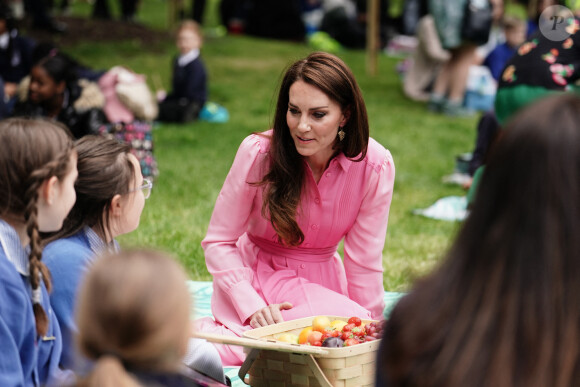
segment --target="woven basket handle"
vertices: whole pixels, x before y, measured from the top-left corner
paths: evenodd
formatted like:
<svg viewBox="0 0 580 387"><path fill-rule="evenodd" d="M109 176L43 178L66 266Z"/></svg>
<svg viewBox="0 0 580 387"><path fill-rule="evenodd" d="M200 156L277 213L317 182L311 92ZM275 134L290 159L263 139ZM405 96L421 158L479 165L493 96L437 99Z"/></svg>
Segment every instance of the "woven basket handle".
<svg viewBox="0 0 580 387"><path fill-rule="evenodd" d="M322 387L333 387L332 385L312 355L305 355L306 362L307 362L314 375Z"/></svg>
<svg viewBox="0 0 580 387"><path fill-rule="evenodd" d="M240 368L238 374L239 377L245 384L250 385L249 380L246 376L256 358L258 357L261 350L259 349L252 349L247 355L245 360L241 367Z"/></svg>

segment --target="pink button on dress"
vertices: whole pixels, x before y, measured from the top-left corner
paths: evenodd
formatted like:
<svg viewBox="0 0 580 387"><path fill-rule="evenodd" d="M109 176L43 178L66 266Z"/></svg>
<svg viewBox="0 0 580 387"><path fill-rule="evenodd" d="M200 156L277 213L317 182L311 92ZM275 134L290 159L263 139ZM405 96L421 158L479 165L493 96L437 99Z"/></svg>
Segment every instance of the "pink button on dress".
<svg viewBox="0 0 580 387"><path fill-rule="evenodd" d="M250 328L249 319L256 311L269 305L287 301L293 304L293 309L281 311L285 320L321 315L358 316L362 318L380 319L384 308L382 254L384 246L390 205L392 199L395 171L391 153L374 140L370 139L366 157L360 162L351 161L342 154L334 158L317 184L306 162L307 174L297 218L305 237L304 241L299 247L288 247L278 243L276 234L269 221L262 216L262 187L250 184L261 180L268 168L269 130L261 135L252 134L242 142L216 202L206 236L202 243L209 272L213 275L212 313L215 319L205 318L196 321L197 329L205 332L240 336ZM240 365L244 359L243 348L234 346L216 345L225 365ZM337 248L344 238L344 259L340 259Z"/></svg>

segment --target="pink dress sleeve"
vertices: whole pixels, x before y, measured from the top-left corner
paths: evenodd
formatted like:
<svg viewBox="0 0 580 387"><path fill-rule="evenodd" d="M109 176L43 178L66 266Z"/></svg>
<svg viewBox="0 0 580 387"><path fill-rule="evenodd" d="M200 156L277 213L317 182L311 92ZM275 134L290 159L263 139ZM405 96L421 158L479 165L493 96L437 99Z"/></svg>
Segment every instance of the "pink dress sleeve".
<svg viewBox="0 0 580 387"><path fill-rule="evenodd" d="M382 296L384 292L383 279L383 257L382 253L384 248L389 211L392 198L395 174L395 168L391 154L387 151L382 163L374 167L376 173L372 174L357 217L352 227L345 236L344 249L344 264L347 277L349 297L372 313L373 319L379 319L383 318L384 301ZM382 297L377 297L378 293Z"/></svg>
<svg viewBox="0 0 580 387"><path fill-rule="evenodd" d="M214 287L216 286L229 297L241 321L245 321L257 310L267 306L265 302L251 285L254 278L253 262L245 262L240 253L236 244L238 240L246 231L254 208L254 199L259 188L247 183L258 181L260 178L256 172L262 169L256 164L265 158L265 153L261 151L259 135L251 135L244 140L239 148L231 168L217 199L206 236L202 242L208 270L213 276ZM212 308L221 308L219 304L212 301Z"/></svg>

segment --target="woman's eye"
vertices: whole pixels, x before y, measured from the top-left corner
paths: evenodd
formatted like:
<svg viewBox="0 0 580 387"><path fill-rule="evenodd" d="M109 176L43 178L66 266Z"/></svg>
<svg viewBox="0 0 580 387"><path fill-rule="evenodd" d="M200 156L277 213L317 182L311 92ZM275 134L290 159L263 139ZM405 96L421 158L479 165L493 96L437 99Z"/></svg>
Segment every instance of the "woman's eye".
<svg viewBox="0 0 580 387"><path fill-rule="evenodd" d="M296 115L294 114L298 114L298 109L294 108L289 108L288 110L291 114Z"/></svg>
<svg viewBox="0 0 580 387"><path fill-rule="evenodd" d="M319 119L323 118L326 114L327 113L321 112L316 112L313 114L315 118Z"/></svg>

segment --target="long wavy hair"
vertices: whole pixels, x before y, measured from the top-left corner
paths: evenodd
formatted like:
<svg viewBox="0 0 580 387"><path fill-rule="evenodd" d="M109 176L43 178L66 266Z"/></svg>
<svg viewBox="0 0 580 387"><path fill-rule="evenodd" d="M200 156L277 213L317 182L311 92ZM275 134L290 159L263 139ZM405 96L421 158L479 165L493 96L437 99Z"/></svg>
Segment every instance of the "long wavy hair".
<svg viewBox="0 0 580 387"><path fill-rule="evenodd" d="M337 139L334 146L337 153L341 152L356 162L365 158L369 137L369 129L367 113L363 97L353 74L346 64L337 56L322 52L314 52L307 57L292 64L286 71L280 84L274 120L269 156L270 167L260 184L265 185L264 198L262 212L264 216L268 216L280 242L293 246L301 244L305 237L296 220L296 216L305 176L305 167L302 157L296 149L286 118L289 100L289 90L293 83L300 80L319 89L331 99L339 104L343 112L348 112L348 119L342 129L347 134L342 142Z"/></svg>
<svg viewBox="0 0 580 387"><path fill-rule="evenodd" d="M77 167L78 177L75 183L75 188L77 196L76 202L63 223L63 227L57 232L44 237L49 241L68 237L77 233L86 226L94 229L105 240L110 234L109 214L113 197L118 194L123 195L129 192L136 177L135 167L129 158L131 148L127 145L114 140L94 135L87 135L76 141L75 145L78 155Z"/></svg>
<svg viewBox="0 0 580 387"><path fill-rule="evenodd" d="M29 267L29 278L33 292L39 292L41 278L44 282L46 287L50 292L51 286L51 277L48 269L41 260L42 256L42 243L38 223L38 210L39 190L44 182L54 176L61 180L65 177L72 167L70 160L74 151L72 138L69 131L64 127L52 121L41 119L8 118L0 122L0 143L2 147L0 154L0 218L10 218L26 224L26 230L30 240ZM48 318L40 303L34 302L33 307L38 335L43 335L48 331Z"/></svg>
<svg viewBox="0 0 580 387"><path fill-rule="evenodd" d="M580 378L580 227L580 99L573 95L560 95L540 100L517 115L506 128L503 136L494 148L483 175L473 209L463 226L441 267L415 285L408 296L403 298L395 308L385 328L384 349L379 358L379 375L389 386L454 387L464 386L525 387L543 386L560 387L577 386Z"/></svg>

